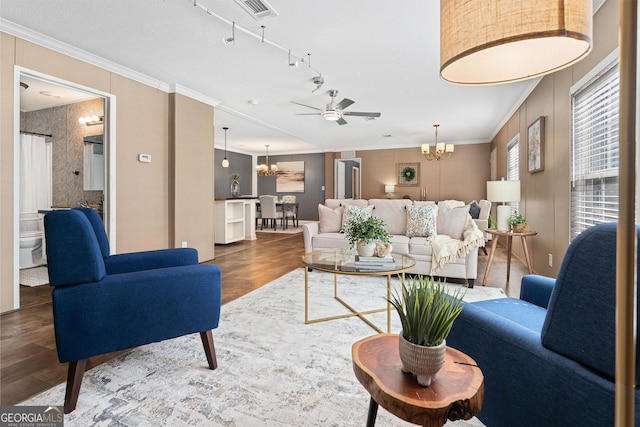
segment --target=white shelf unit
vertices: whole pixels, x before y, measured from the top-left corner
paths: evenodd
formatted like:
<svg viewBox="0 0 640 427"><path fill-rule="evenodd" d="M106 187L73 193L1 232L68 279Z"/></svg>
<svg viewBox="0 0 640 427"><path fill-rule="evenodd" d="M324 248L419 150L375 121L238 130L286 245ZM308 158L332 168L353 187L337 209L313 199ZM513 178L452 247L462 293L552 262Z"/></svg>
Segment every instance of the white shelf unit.
<svg viewBox="0 0 640 427"><path fill-rule="evenodd" d="M245 239L245 211L244 202L241 198L236 200L219 200L215 201L215 243L220 244L226 244Z"/></svg>

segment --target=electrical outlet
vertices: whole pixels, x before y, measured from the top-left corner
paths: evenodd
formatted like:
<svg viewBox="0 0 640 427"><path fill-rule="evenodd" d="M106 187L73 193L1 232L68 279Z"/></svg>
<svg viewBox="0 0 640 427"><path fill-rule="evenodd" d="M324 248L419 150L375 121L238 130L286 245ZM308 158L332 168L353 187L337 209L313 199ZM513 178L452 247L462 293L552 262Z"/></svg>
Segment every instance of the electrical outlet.
<svg viewBox="0 0 640 427"><path fill-rule="evenodd" d="M549 253L548 256L548 263L549 267L553 267L553 257L551 253Z"/></svg>
<svg viewBox="0 0 640 427"><path fill-rule="evenodd" d="M183 241L182 244L182 248L186 248L188 247L187 245L187 241Z"/></svg>

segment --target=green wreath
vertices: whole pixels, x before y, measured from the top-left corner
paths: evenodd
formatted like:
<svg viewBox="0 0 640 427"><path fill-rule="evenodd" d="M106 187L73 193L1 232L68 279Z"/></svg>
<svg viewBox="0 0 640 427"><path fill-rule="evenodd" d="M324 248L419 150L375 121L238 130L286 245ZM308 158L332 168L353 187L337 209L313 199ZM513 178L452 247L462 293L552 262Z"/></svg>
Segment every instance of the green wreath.
<svg viewBox="0 0 640 427"><path fill-rule="evenodd" d="M403 168L401 172L401 176L404 182L413 182L416 176L416 172L415 168L408 166L404 168Z"/></svg>

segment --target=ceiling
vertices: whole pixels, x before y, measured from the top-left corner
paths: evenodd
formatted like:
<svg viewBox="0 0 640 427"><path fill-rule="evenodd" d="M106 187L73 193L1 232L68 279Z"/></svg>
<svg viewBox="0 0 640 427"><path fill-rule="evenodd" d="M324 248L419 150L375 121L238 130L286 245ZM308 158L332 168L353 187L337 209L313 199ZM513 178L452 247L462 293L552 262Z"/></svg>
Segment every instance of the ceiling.
<svg viewBox="0 0 640 427"><path fill-rule="evenodd" d="M277 16L257 21L238 4L241 0L87 0L2 0L0 11L0 29L133 77L190 93L215 105L216 147L222 149L224 142L222 127L228 127L227 144L229 150L250 154L263 154L267 143L271 154L283 154L411 147L435 141L433 123L440 123L438 142L462 144L489 142L538 81L481 87L457 86L445 83L439 79L439 2L419 0L392 2L385 0L325 0L321 2L306 0L266 0ZM330 100L329 89L339 89L337 101L345 97L356 102L345 111L381 112L381 117L374 120L351 116L345 117L348 124L340 126L317 115L296 115L317 111L289 102L294 101L323 109ZM224 44L223 38L231 37L233 21L235 25L235 43ZM312 80L321 74L325 83L318 90ZM297 61L298 67L288 65Z"/></svg>

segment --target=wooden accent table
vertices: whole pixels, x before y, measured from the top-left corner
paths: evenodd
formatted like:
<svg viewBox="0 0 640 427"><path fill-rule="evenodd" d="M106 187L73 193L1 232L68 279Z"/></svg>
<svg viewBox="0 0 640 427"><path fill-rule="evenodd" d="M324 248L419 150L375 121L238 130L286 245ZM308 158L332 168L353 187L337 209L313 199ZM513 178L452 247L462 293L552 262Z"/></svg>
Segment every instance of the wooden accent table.
<svg viewBox="0 0 640 427"><path fill-rule="evenodd" d="M402 373L398 347L399 338L397 334L378 334L359 341L352 346L352 356L355 375L371 396L367 423L367 427L374 427L379 404L397 417L414 424L431 427L442 426L449 420L470 419L480 411L484 397L484 378L482 372L473 359L457 350L447 346L444 366L438 373L429 387L420 386L413 375Z"/></svg>
<svg viewBox="0 0 640 427"><path fill-rule="evenodd" d="M507 236L507 282L509 281L510 271L510 267L512 252L512 237L520 237L521 239L529 274L533 274L533 272L531 264L526 239L526 237L538 235L537 231L530 231L521 233L510 231L500 231L496 229L486 229L485 232L493 235L492 243L488 261L482 283L483 287L485 285L488 276L495 251L500 236Z"/></svg>

